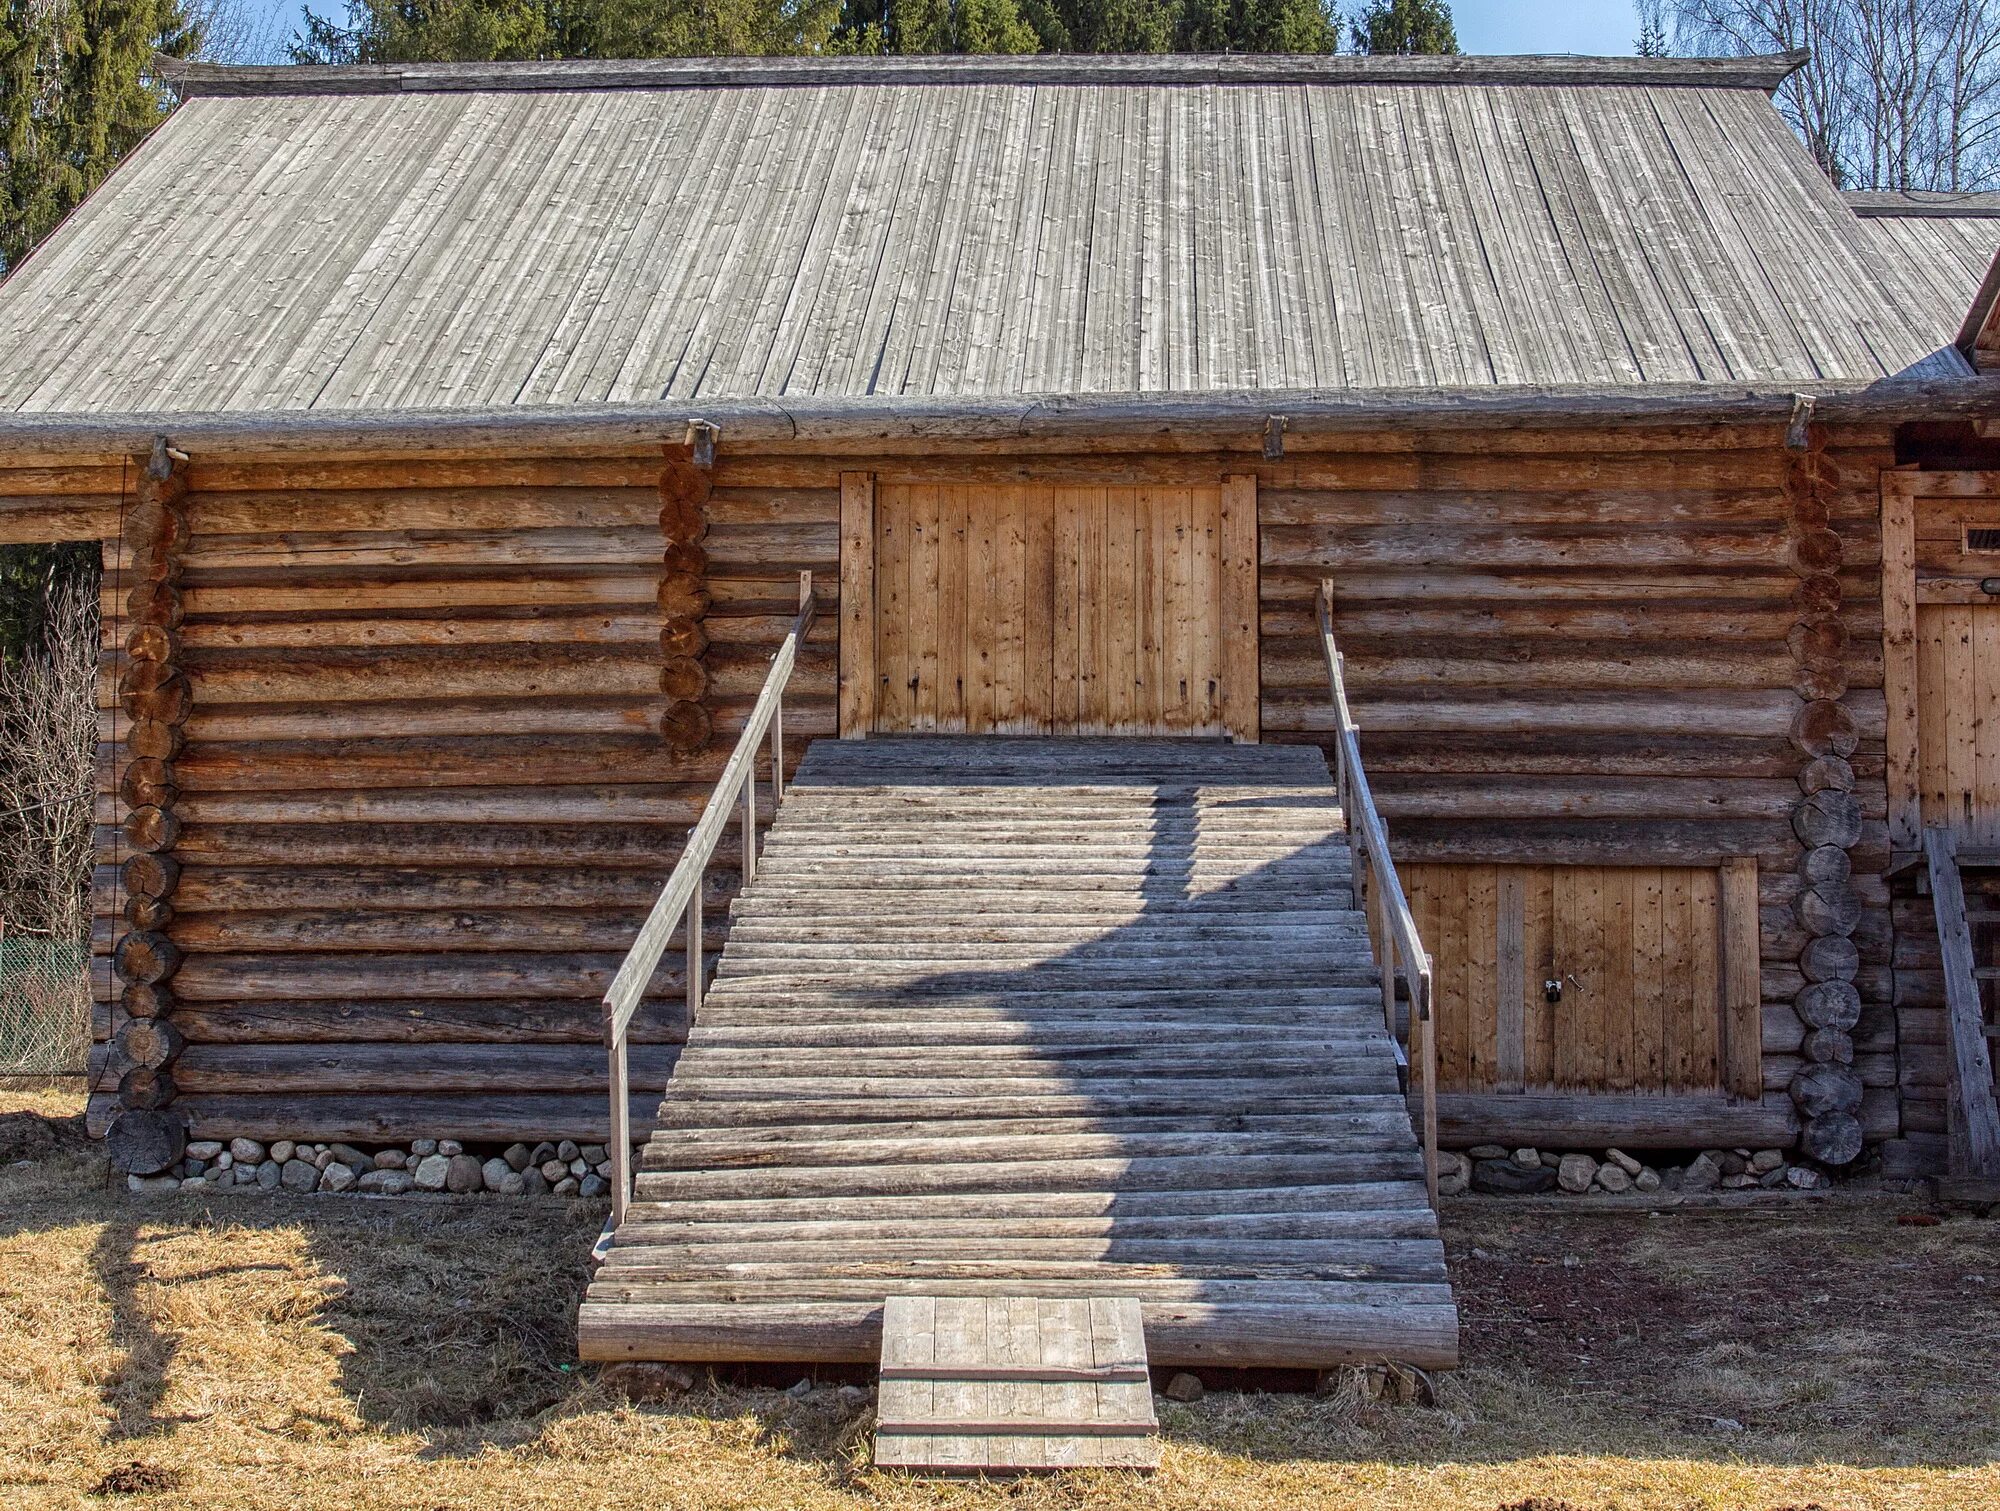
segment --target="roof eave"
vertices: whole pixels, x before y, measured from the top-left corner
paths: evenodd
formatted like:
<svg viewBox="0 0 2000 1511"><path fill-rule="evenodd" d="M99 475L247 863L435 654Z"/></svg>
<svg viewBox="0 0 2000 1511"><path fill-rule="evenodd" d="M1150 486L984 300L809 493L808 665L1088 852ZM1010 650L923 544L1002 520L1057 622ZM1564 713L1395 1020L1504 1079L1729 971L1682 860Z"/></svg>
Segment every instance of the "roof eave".
<svg viewBox="0 0 2000 1511"><path fill-rule="evenodd" d="M1093 55L678 58L501 63L249 66L221 65L155 56L151 70L185 97L804 86L954 84L1421 84L1636 85L1755 89L1770 95L1807 59L1804 52L1732 58L1675 58L1548 56L1154 55Z"/></svg>
<svg viewBox="0 0 2000 1511"><path fill-rule="evenodd" d="M1360 432L1607 427L1630 424L1764 424L1790 422L1802 397L1811 399L1820 422L1888 424L1917 419L2000 420L2000 378L1963 378L1774 386L1676 385L1627 390L1549 388L1485 390L1252 391L1188 395L1055 396L977 399L747 399L597 406L392 411L334 410L0 415L0 454L111 455L144 452L158 435L205 454L280 455L344 450L380 454L532 448L603 451L638 450L682 441L695 420L718 426L722 444L862 451L889 445L930 447L1121 440L1136 448L1259 450L1272 432L1297 443Z"/></svg>

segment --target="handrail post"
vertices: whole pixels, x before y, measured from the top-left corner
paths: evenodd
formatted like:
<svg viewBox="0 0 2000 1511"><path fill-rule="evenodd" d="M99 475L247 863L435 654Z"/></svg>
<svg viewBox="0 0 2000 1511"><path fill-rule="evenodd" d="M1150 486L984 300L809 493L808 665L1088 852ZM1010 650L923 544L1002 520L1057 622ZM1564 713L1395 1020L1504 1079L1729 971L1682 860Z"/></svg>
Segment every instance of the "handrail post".
<svg viewBox="0 0 2000 1511"><path fill-rule="evenodd" d="M754 881L756 866L756 827L754 762L752 769L746 772L743 785L742 818L743 857L742 884L746 888Z"/></svg>
<svg viewBox="0 0 2000 1511"><path fill-rule="evenodd" d="M781 695L774 710L771 732L771 747L770 751L773 816L783 800L784 790L783 757L783 700Z"/></svg>
<svg viewBox="0 0 2000 1511"><path fill-rule="evenodd" d="M703 994L703 930L704 914L701 883L698 879L686 911L687 927L684 958L686 975L688 1027L691 1031L697 1021Z"/></svg>
<svg viewBox="0 0 2000 1511"><path fill-rule="evenodd" d="M619 1024L615 1013L607 1007L606 1036L610 1065L610 1119L609 1156L611 1163L612 1222L615 1227L623 1222L629 1205L631 1190L630 1147L629 1070L626 1027Z"/></svg>
<svg viewBox="0 0 2000 1511"><path fill-rule="evenodd" d="M1411 1012L1413 1027L1420 1021L1422 1027L1421 1042L1422 1152L1426 1189L1430 1204L1434 1210L1438 1203L1438 1131L1436 1022L1432 1008L1432 975L1429 961L1425 958L1411 974Z"/></svg>

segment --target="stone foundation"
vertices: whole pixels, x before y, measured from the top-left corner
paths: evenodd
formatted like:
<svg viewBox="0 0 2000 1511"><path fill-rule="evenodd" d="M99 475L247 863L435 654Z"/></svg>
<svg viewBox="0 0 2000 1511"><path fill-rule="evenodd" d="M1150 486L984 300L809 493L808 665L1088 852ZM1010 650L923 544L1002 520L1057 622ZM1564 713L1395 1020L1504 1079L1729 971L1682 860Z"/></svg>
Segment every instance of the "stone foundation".
<svg viewBox="0 0 2000 1511"><path fill-rule="evenodd" d="M240 1139L189 1141L182 1158L161 1175L126 1177L132 1192L288 1190L300 1194L316 1192L400 1195L427 1192L461 1194L546 1195L594 1199L609 1196L612 1167L607 1150L600 1144L579 1145L569 1140L470 1147L453 1140L418 1139L404 1144L365 1148L349 1144Z"/></svg>

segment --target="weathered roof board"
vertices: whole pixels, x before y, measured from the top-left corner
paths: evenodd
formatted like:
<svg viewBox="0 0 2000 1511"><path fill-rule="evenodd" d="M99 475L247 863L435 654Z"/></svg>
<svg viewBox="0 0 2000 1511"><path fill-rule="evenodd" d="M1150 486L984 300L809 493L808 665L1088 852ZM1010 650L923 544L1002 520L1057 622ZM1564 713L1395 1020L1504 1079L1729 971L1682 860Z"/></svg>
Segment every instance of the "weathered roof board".
<svg viewBox="0 0 2000 1511"><path fill-rule="evenodd" d="M923 396L1868 380L1902 371L1965 372L1948 343L1971 293L1888 271L1759 88L1577 81L1489 83L1462 67L1447 82L1213 83L883 83L193 97L0 290L0 411L410 410L792 395Z"/></svg>
<svg viewBox="0 0 2000 1511"><path fill-rule="evenodd" d="M1856 212L1858 233L1884 277L1897 285L1900 297L1908 306L1934 308L1937 334L1946 342L1958 335L1967 310L2000 249L2000 194L1897 194L1849 193L1845 199Z"/></svg>

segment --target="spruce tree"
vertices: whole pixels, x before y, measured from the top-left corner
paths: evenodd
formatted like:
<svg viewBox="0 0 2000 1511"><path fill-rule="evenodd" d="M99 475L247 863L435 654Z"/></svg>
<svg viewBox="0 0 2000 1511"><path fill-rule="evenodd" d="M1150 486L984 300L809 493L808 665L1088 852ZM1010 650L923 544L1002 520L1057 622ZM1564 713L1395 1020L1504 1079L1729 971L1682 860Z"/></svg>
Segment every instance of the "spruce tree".
<svg viewBox="0 0 2000 1511"><path fill-rule="evenodd" d="M1448 0L1371 0L1350 22L1352 43L1357 52L1380 55L1458 54L1459 48Z"/></svg>
<svg viewBox="0 0 2000 1511"><path fill-rule="evenodd" d="M0 20L0 271L13 265L159 123L171 101L145 71L154 52L186 57L198 43L198 30L179 0L5 0L4 20Z"/></svg>

